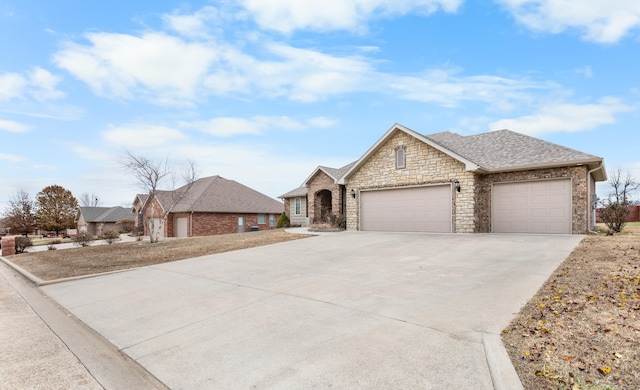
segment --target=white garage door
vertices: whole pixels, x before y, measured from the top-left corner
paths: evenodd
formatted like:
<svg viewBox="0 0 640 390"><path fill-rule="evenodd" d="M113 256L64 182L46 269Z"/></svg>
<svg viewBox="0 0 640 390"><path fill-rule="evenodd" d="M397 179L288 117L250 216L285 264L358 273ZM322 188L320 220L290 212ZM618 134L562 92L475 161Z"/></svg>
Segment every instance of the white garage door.
<svg viewBox="0 0 640 390"><path fill-rule="evenodd" d="M527 182L494 184L492 191L492 220L493 232L502 233L563 233L568 234L572 233L571 202L571 180L566 178L561 180L548 180Z"/></svg>
<svg viewBox="0 0 640 390"><path fill-rule="evenodd" d="M452 209L451 204L451 185L442 185L440 186L417 187L388 190L364 191L360 193L360 230L377 231L428 232L451 232Z"/></svg>
<svg viewBox="0 0 640 390"><path fill-rule="evenodd" d="M178 217L180 218L176 218L177 232L177 237L182 238L188 237L188 221L187 217Z"/></svg>

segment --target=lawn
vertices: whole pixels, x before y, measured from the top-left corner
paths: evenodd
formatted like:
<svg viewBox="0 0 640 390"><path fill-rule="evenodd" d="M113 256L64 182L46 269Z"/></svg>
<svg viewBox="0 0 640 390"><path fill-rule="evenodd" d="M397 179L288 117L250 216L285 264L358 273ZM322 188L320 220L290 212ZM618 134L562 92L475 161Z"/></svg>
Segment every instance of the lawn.
<svg viewBox="0 0 640 390"><path fill-rule="evenodd" d="M7 257L11 261L38 277L46 281L113 271L156 264L236 250L266 245L309 237L308 235L290 234L281 229L255 232L241 233L179 239L170 239L157 243L152 244L147 241L143 242L132 242L117 244L19 254Z"/></svg>
<svg viewBox="0 0 640 390"><path fill-rule="evenodd" d="M503 342L520 377L525 389L640 389L640 223L629 223L622 233L613 236L593 235L586 237L574 251L551 276L533 298L525 305L512 322L503 332Z"/></svg>

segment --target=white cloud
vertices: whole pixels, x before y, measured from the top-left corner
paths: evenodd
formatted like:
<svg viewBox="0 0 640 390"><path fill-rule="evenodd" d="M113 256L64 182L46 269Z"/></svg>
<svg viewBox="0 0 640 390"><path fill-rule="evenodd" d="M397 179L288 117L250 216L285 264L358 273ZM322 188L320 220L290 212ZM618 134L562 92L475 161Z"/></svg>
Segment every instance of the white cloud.
<svg viewBox="0 0 640 390"><path fill-rule="evenodd" d="M10 162L21 162L26 160L23 157L15 155L3 153L0 153L0 160L2 160Z"/></svg>
<svg viewBox="0 0 640 390"><path fill-rule="evenodd" d="M594 104L554 104L545 106L539 109L538 113L511 119L501 119L489 125L490 130L508 129L534 136L547 133L562 132L577 132L590 130L601 125L612 124L616 122L615 114L631 111L632 107L626 105L614 98L605 98Z"/></svg>
<svg viewBox="0 0 640 390"><path fill-rule="evenodd" d="M163 15L162 18L167 27L183 36L199 38L205 38L209 37L209 33L211 26L219 23L221 19L226 19L226 14L214 7L206 6L191 14L184 14L174 13L170 15Z"/></svg>
<svg viewBox="0 0 640 390"><path fill-rule="evenodd" d="M31 126L23 124L18 122L0 119L0 130L3 130L16 133L22 133L27 132L31 130Z"/></svg>
<svg viewBox="0 0 640 390"><path fill-rule="evenodd" d="M526 78L513 78L484 75L462 75L462 71L448 68L426 70L422 74L404 75L380 72L376 68L377 60L366 56L368 52L355 48L349 55L336 55L314 49L295 47L284 43L258 39L248 39L233 43L211 36L201 41L193 41L194 37L187 34L191 27L197 37L203 37L205 24L220 11L211 7L206 7L193 14L165 16L165 23L182 33L183 37L175 37L162 33L148 32L139 36L103 33L87 34L88 44L67 43L65 48L54 55L55 62L91 87L98 94L117 98L134 99L142 98L163 105L180 105L213 96L244 98L281 98L308 103L324 100L330 97L357 92L374 93L450 107L456 106L465 101L476 101L490 104L494 108L509 110L523 102L533 100L534 90L545 92L558 92L559 86L546 82L532 81ZM407 0L392 2L377 0L370 3L331 2L328 7L366 8L371 12L407 12L438 7L448 10L457 10L458 2ZM253 125L236 121L225 125L231 134L260 132ZM286 2L281 0L274 5L274 9L291 7L306 11L317 6L299 2ZM223 132L215 122L217 130L208 130L214 134ZM251 7L259 7L257 3L247 2Z"/></svg>
<svg viewBox="0 0 640 390"><path fill-rule="evenodd" d="M329 127L335 123L331 119L322 117L311 118L304 122L297 121L287 116L255 116L250 118L228 117L221 117L215 118L205 121L181 122L180 126L184 128L193 128L206 133L219 137L229 137L237 135L247 134L260 135L270 130L277 131L288 131L303 130L310 127Z"/></svg>
<svg viewBox="0 0 640 390"><path fill-rule="evenodd" d="M309 125L319 128L324 128L331 127L337 124L337 121L333 119L325 117L313 117L315 118L310 118L308 121Z"/></svg>
<svg viewBox="0 0 640 390"><path fill-rule="evenodd" d="M314 2L294 0L273 0L266 2L262 0L245 0L241 3L247 11L252 14L256 21L262 28L278 31L282 33L289 33L295 30L314 30L319 31L342 30L355 31L362 30L370 19L374 17L389 17L411 13L430 14L441 9L446 12L455 12L461 4L463 0L327 0L320 2Z"/></svg>
<svg viewBox="0 0 640 390"><path fill-rule="evenodd" d="M105 140L111 144L120 145L127 147L151 148L170 144L170 143L187 138L179 131L165 126L146 124L133 124L113 128L102 133Z"/></svg>
<svg viewBox="0 0 640 390"><path fill-rule="evenodd" d="M584 66L586 67L579 68L575 70L576 73L581 75L588 79L592 78L593 76L593 71L591 67L589 66Z"/></svg>
<svg viewBox="0 0 640 390"><path fill-rule="evenodd" d="M499 0L512 13L516 20L533 30L552 33L560 33L568 29L577 29L585 40L603 43L614 43L640 27L640 2L632 0Z"/></svg>
<svg viewBox="0 0 640 390"><path fill-rule="evenodd" d="M60 76L56 76L44 69L37 67L30 72L29 77L30 93L36 100L41 101L60 99L64 97L65 93L56 89L57 84L61 81Z"/></svg>
<svg viewBox="0 0 640 390"><path fill-rule="evenodd" d="M535 81L524 78L509 78L494 76L480 75L464 76L459 74L461 70L453 69L433 69L425 72L421 75L411 76L379 75L376 79L382 82L396 96L405 99L439 104L446 107L454 107L464 101L475 101L487 103L501 110L511 110L517 102L527 102L533 99L531 94L535 91L557 90L558 86L551 83Z"/></svg>
<svg viewBox="0 0 640 390"><path fill-rule="evenodd" d="M0 74L0 100L7 100L33 98L39 101L53 100L61 98L65 96L64 92L56 89L57 85L60 81L60 77L54 75L45 69L38 67L33 67L26 76L18 73L8 73Z"/></svg>
<svg viewBox="0 0 640 390"><path fill-rule="evenodd" d="M151 99L161 104L166 104L195 99L197 86L216 56L215 48L199 43L188 43L178 38L159 33L146 33L139 37L123 34L101 33L86 34L91 45L67 43L65 49L54 54L54 62L91 87L96 94L126 98L131 98L138 93L149 95Z"/></svg>
<svg viewBox="0 0 640 390"><path fill-rule="evenodd" d="M21 98L23 95L23 91L27 84L27 80L19 74L15 73L5 73L0 75L0 100L7 100L15 98Z"/></svg>
<svg viewBox="0 0 640 390"><path fill-rule="evenodd" d="M68 146L70 150L78 156L86 160L105 161L112 160L112 156L104 151L100 150L93 149L83 145L75 144L69 144ZM117 133L116 135L111 136L118 137ZM119 141L114 143L120 143Z"/></svg>

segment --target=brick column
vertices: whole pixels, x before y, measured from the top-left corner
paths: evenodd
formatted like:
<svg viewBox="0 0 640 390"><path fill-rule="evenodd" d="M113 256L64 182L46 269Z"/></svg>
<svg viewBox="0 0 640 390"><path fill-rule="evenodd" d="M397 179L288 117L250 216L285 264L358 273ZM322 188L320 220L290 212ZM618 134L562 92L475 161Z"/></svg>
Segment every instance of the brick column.
<svg viewBox="0 0 640 390"><path fill-rule="evenodd" d="M2 245L1 254L4 258L4 256L8 256L15 255L15 237L8 237L4 236L6 237L2 237Z"/></svg>

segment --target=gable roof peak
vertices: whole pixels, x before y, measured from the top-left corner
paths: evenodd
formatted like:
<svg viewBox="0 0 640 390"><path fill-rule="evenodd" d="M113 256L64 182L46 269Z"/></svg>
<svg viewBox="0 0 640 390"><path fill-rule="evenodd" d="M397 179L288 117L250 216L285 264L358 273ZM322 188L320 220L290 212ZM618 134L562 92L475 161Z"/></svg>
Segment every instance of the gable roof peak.
<svg viewBox="0 0 640 390"><path fill-rule="evenodd" d="M476 163L455 151L447 148L431 139L401 124L396 123L361 157L356 161L340 179L338 183L341 184L345 184L349 176L354 172L387 141L398 131L401 131L409 135L451 157L459 161L464 164L467 171L475 171L479 168ZM450 135L454 133L445 132L439 134Z"/></svg>

